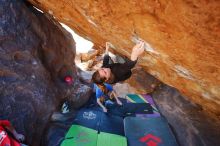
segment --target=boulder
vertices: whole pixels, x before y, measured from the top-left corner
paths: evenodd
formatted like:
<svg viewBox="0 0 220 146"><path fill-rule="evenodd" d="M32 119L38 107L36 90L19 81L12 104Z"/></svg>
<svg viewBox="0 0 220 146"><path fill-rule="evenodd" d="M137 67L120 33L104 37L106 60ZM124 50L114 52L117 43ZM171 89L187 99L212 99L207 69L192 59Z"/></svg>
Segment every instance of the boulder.
<svg viewBox="0 0 220 146"><path fill-rule="evenodd" d="M164 0L147 0L117 1L85 0L81 1L77 0L59 1L52 0L48 1L42 0L29 0L32 4L41 9L46 13L52 14L57 20L66 24L72 28L76 32L94 43L94 47L100 50L104 48L107 41L111 43L111 46L116 53L130 57L131 49L139 38L145 41L145 53L139 60L146 71L163 82L178 89L181 93L187 96L193 101L216 113L220 113L220 75L220 56L219 58L220 34L219 20L220 12L220 1L207 1L201 0L197 1L181 0L180 1L172 0L168 1Z"/></svg>
<svg viewBox="0 0 220 146"><path fill-rule="evenodd" d="M45 14L36 10L28 3L23 1L3 0L0 3L1 7L0 12L1 16L0 29L0 119L8 119L19 133L25 134L26 139L25 143L34 146L39 146L44 137L47 126L50 121L50 117L54 112L59 110L63 101L70 100L79 107L83 105L88 100L90 92L89 87L80 82L77 75L74 61L75 53L75 43L70 34L65 30L62 27L51 15ZM73 77L73 82L70 86L64 82L63 77L66 73ZM87 90L82 93L82 87ZM83 95L83 99L79 98Z"/></svg>

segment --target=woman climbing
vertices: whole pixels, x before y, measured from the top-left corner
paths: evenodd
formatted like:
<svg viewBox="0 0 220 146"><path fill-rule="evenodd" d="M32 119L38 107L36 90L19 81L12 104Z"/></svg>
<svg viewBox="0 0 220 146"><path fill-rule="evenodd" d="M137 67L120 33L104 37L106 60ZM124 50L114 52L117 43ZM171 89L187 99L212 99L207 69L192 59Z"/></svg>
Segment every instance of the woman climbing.
<svg viewBox="0 0 220 146"><path fill-rule="evenodd" d="M125 62L126 63L113 63L109 55L108 56L109 43L106 43L106 51L103 62L103 66L95 72L94 73L92 77L94 82L98 82L102 83L107 82L105 83L113 84L118 82L123 81L129 78L132 74L131 70L135 65L137 62L138 57L144 52L144 43L143 41L139 41L141 42L137 44L133 47L130 59L126 59Z"/></svg>
<svg viewBox="0 0 220 146"><path fill-rule="evenodd" d="M97 102L101 108L102 108L104 112L107 112L107 109L109 105L114 104L115 99L117 103L117 104L122 105L121 101L118 98L113 90L113 88L110 84L106 83L98 82L96 80L92 79L94 83L94 89L96 94L96 98Z"/></svg>

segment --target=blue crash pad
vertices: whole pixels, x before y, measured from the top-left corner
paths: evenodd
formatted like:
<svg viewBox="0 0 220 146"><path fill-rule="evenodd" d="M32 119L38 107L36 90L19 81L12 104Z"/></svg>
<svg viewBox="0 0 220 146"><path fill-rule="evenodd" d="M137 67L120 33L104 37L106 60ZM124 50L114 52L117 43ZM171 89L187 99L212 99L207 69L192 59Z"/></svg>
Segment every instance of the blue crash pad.
<svg viewBox="0 0 220 146"><path fill-rule="evenodd" d="M77 114L75 120L74 118L73 124L81 125L82 126L96 130L102 132L112 133L113 134L124 135L124 133L123 118L109 113L105 113L102 111L100 111L96 108L82 108L84 109L80 109Z"/></svg>
<svg viewBox="0 0 220 146"><path fill-rule="evenodd" d="M120 135L124 136L124 127L123 118L118 116L115 116L111 114L104 114L103 112L100 123L99 131L108 133Z"/></svg>
<svg viewBox="0 0 220 146"><path fill-rule="evenodd" d="M149 118L131 117L127 117L124 119L125 133L126 138L127 137L129 146L177 146L177 144L175 138L172 133L165 119L161 117L153 118Z"/></svg>
<svg viewBox="0 0 220 146"><path fill-rule="evenodd" d="M117 116L124 117L133 115L138 114L153 114L153 109L149 103L129 103L125 102L128 100L124 99L120 99L124 105L120 106L116 104L110 105L107 106L108 112L110 114Z"/></svg>
<svg viewBox="0 0 220 146"><path fill-rule="evenodd" d="M80 109L77 113L77 114L73 122L73 124L75 124L87 127L88 128L90 128L98 131L100 123L100 119L102 116L103 112L94 110L92 109Z"/></svg>
<svg viewBox="0 0 220 146"><path fill-rule="evenodd" d="M148 103L125 103L127 104L123 105L124 107L124 111L125 109L126 113L130 113L143 114L153 114L153 110L150 104Z"/></svg>
<svg viewBox="0 0 220 146"><path fill-rule="evenodd" d="M147 117L145 118L154 117L160 117L160 115L159 111L156 106L153 99L150 95L146 94L127 94L126 98L129 103L149 103L151 106L153 110L153 113L147 114L136 114L137 117Z"/></svg>

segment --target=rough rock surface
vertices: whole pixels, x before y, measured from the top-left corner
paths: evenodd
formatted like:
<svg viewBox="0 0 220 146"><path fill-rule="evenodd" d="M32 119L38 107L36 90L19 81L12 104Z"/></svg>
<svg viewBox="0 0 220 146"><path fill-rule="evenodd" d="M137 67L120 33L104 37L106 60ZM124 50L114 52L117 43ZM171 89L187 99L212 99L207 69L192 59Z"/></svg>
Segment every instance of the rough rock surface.
<svg viewBox="0 0 220 146"><path fill-rule="evenodd" d="M124 82L118 83L117 83L113 86L114 90L118 96L124 98L128 93L133 94L148 94L152 93L155 89L155 88L161 84L162 83L151 75L145 72L140 66L136 65L136 66L132 71L132 76Z"/></svg>
<svg viewBox="0 0 220 146"><path fill-rule="evenodd" d="M53 18L47 15L41 13L32 8L32 6L22 1L6 0L1 0L0 3L0 119L9 119L15 127L17 131L25 135L27 144L34 146L39 146L41 142L45 137L43 136L52 113L58 109L63 100L69 100L78 107L88 100L90 88L87 86L80 83L78 78L76 75L76 70L74 62L75 52L75 45L69 33L62 28L59 23L55 22ZM70 75L74 77L74 82L70 87L63 82L63 77L70 70Z"/></svg>
<svg viewBox="0 0 220 146"><path fill-rule="evenodd" d="M130 49L123 49L132 47L137 38L142 38L152 46L152 48L148 48L143 57L139 59L139 63L150 73L156 77L169 84L176 87L183 93L190 97L181 96L179 92L168 86L162 85L153 95L161 111L173 128L181 145L196 145L200 146L211 145L219 145L220 121L218 117L209 114L210 111L219 112L219 66L220 62L219 57L219 49L220 44L219 37L219 1L191 1L181 0L177 2L173 0L168 2L163 0L152 1L140 0L120 1L86 0L82 1L78 0L61 1L49 0L29 0L38 7L51 14L57 19L65 23L85 37L94 41L96 47L101 49L105 41L110 41L114 50L119 53L129 56ZM43 14L31 8L33 7L22 1L2 0L0 2L0 119L9 119L18 131L26 136L27 144L35 146L44 145L49 145L53 146L58 144L69 127L68 118L74 118L74 112L69 115L65 115L58 121L50 121L52 113L58 110L63 101L67 99L71 102L74 108L78 108L88 100L90 88L79 81L74 63L75 49L75 45L69 34L57 23L51 15ZM140 93L145 90L152 91L150 84L147 84L147 88L139 81L144 79L134 74L133 78L129 79L135 87L138 85ZM68 73L74 77L74 82L72 86L68 86L63 81L63 77ZM144 77L149 78L150 83L156 81L152 78L140 72ZM52 139L53 135L58 135L59 139ZM198 105L190 101L195 101ZM137 79L137 83L133 82ZM147 80L142 82L147 83Z"/></svg>
<svg viewBox="0 0 220 146"><path fill-rule="evenodd" d="M96 48L104 47L105 41L111 42L114 49L119 53L129 56L132 47L138 38L143 39L149 45L144 55L140 60L146 71L162 81L170 85L179 89L181 93L186 95L196 102L214 112L220 112L220 108L218 108L220 104L220 51L220 27L219 23L220 19L220 1L188 0L172 0L168 1L164 0L115 0L111 1L95 0L58 0L29 0L36 6L44 11L53 15L58 20L68 25L81 35L95 43Z"/></svg>
<svg viewBox="0 0 220 146"><path fill-rule="evenodd" d="M157 88L155 92L153 93L153 97L159 108L161 112L166 118L172 127L175 133L176 137L178 141L181 146L216 146L220 145L220 139L219 141L220 133L220 119L209 115L209 113L204 109L200 105L192 103L188 98L183 96L175 89L166 85L161 85L161 86Z"/></svg>
<svg viewBox="0 0 220 146"><path fill-rule="evenodd" d="M92 50L87 53L83 53L79 54L81 55L81 60L83 61L87 61L93 58L98 54L98 50Z"/></svg>
<svg viewBox="0 0 220 146"><path fill-rule="evenodd" d="M150 93L154 91L155 88L159 85L160 85L161 82L157 79L151 75L145 72L140 66L136 65L136 66L132 71L132 75L127 81L126 79L126 83L127 83L131 86L136 89L135 93L142 94Z"/></svg>

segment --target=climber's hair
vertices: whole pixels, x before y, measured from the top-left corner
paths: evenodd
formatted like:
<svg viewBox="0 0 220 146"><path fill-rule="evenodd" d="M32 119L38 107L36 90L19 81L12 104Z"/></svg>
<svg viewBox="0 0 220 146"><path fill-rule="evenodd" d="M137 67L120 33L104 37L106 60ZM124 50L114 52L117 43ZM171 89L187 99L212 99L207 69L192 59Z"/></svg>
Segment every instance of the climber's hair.
<svg viewBox="0 0 220 146"><path fill-rule="evenodd" d="M92 77L92 81L101 89L104 94L107 94L108 92L107 88L105 87L104 83L106 80L106 78L105 77L101 77L98 71L97 71L93 73Z"/></svg>
<svg viewBox="0 0 220 146"><path fill-rule="evenodd" d="M98 71L98 70L94 72L92 76L92 81L97 84L103 84L106 80L106 78L105 77L101 77Z"/></svg>

